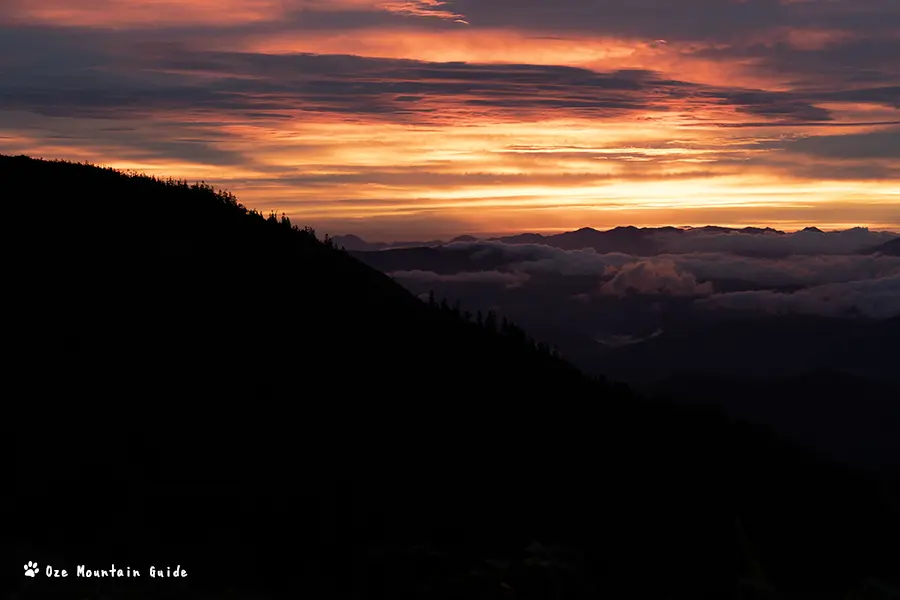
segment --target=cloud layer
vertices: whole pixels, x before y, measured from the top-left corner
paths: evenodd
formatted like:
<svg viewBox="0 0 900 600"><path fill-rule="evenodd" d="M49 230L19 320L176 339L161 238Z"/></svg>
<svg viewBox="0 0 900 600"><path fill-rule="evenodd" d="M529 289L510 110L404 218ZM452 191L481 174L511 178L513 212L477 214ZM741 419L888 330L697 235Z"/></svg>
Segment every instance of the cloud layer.
<svg viewBox="0 0 900 600"><path fill-rule="evenodd" d="M698 305L708 308L713 308L750 311L762 311L773 314L790 314L801 313L835 317L842 317L858 315L880 319L895 317L900 315L900 274L882 278L816 286L790 293L786 293L764 290L719 294L698 301Z"/></svg>
<svg viewBox="0 0 900 600"><path fill-rule="evenodd" d="M881 319L900 315L898 288L900 273L900 257L874 253L839 253L836 247L826 253L812 253L812 246L798 244L806 252L774 257L741 255L721 249L701 252L665 253L655 256L638 256L622 253L600 253L592 248L565 250L542 244L511 244L500 241L455 242L425 252L388 250L360 255L374 266L387 269L399 282L427 284L501 285L541 297L557 295L586 302L603 297L632 297L638 295L688 299L701 311L721 309L779 314L797 313L836 317L855 315ZM830 237L839 246L849 238L866 248L882 236L869 232L845 232Z"/></svg>

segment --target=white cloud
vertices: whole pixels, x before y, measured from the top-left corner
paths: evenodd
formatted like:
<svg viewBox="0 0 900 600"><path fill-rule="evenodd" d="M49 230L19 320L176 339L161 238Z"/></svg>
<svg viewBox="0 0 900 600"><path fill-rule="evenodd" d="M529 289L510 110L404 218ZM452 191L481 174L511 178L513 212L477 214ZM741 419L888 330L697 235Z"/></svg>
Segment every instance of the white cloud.
<svg viewBox="0 0 900 600"><path fill-rule="evenodd" d="M761 311L776 314L802 313L829 316L840 316L855 312L871 318L888 318L900 316L900 274L889 277L817 286L790 293L782 293L766 290L740 292L714 295L697 301L698 306L714 309L727 309Z"/></svg>
<svg viewBox="0 0 900 600"><path fill-rule="evenodd" d="M640 257L619 253L601 254L592 249L564 250L537 244L509 244L493 242L453 243L446 248L471 250L473 259L490 257L510 270L529 274L592 275L605 278L628 265L645 264L644 268L664 272L674 264L676 270L690 274L700 281L720 279L742 280L764 287L799 285L807 286L886 277L900 273L900 258L876 254L826 254L818 255L800 254L775 258L753 257L721 252L713 252L682 254L666 254L655 257ZM744 237L760 237L743 234Z"/></svg>
<svg viewBox="0 0 900 600"><path fill-rule="evenodd" d="M693 275L679 269L675 262L667 259L661 260L646 260L627 264L619 269L611 266L607 273L615 275L600 287L599 293L606 295L624 295L630 292L649 294L660 294L676 296L692 296L713 294L713 288L711 283L698 283Z"/></svg>
<svg viewBox="0 0 900 600"><path fill-rule="evenodd" d="M809 286L869 279L876 279L900 274L900 257L876 255L797 255L778 259L764 258L754 258L718 253L676 255L665 257L674 261L677 266L701 279L738 279L754 283L761 287L797 285Z"/></svg>
<svg viewBox="0 0 900 600"><path fill-rule="evenodd" d="M490 262L490 270L441 275L428 271L401 271L390 274L399 279L452 282L494 282L517 288L528 282L533 286L540 284L541 276L552 275L597 277L596 294L620 297L630 292L686 297L708 296L696 303L697 307L763 311L774 313L803 313L827 315L846 315L854 312L876 318L900 315L900 257L877 254L795 254L778 258L753 257L721 252L670 254L653 257L641 257L618 253L600 254L592 249L568 251L537 244L513 245L495 241L451 244L448 248L468 251L472 260ZM871 239L866 231L846 232L853 239ZM727 285L734 286L748 291L716 293ZM784 292L785 287L801 289L788 293ZM583 293L576 297L586 301L589 296Z"/></svg>
<svg viewBox="0 0 900 600"><path fill-rule="evenodd" d="M608 267L620 267L637 260L630 255L618 253L600 254L591 248L579 250L564 250L541 244L511 244L495 241L453 243L446 247L453 249L472 249L472 258L476 259L499 255L505 260L511 270L532 274L547 273L566 275L603 275Z"/></svg>

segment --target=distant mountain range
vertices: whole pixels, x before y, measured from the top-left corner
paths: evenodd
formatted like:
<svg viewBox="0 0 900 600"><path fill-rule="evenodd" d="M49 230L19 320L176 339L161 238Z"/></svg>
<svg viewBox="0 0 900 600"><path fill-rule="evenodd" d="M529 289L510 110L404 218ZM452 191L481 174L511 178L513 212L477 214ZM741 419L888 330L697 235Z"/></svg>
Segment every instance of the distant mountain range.
<svg viewBox="0 0 900 600"><path fill-rule="evenodd" d="M871 231L867 228L859 227L836 231L825 231L812 226L796 232L786 232L768 227L733 228L716 226L640 228L632 226L622 226L607 230L599 230L589 227L558 234L523 233L509 236L481 238L463 234L446 241L440 240L393 242L368 242L356 235L339 235L332 238L335 243L349 251L372 251L416 247L431 247L460 243L491 241L509 244L538 244L569 250L591 248L600 253L616 252L640 256L652 256L660 254L711 250L710 246L727 238L736 242L743 240L748 243L737 243L733 251L744 254L774 256L796 253L834 253L881 252L895 256L900 250L900 234L884 231ZM765 248L759 248L758 240L751 239L760 237L781 239Z"/></svg>

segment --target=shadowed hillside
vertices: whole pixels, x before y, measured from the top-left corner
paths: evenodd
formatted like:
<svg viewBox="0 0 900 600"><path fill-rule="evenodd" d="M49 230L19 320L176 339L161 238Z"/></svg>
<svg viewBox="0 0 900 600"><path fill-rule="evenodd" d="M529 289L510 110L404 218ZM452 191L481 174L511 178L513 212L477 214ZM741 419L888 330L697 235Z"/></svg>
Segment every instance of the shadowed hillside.
<svg viewBox="0 0 900 600"><path fill-rule="evenodd" d="M875 250L884 254L894 256L900 256L900 238L891 240L883 244L877 248Z"/></svg>
<svg viewBox="0 0 900 600"><path fill-rule="evenodd" d="M387 277L288 221L246 210L231 196L204 186L127 175L86 165L0 156L0 186L7 203L4 232L12 254L7 356L17 397L9 418L17 425L13 515L8 536L18 562L60 565L182 565L190 576L180 581L29 579L17 587L16 597L70 596L79 585L92 597L241 595L248 597L459 598L734 597L741 588L773 586L787 593L809 592L826 599L873 581L896 582L899 531L896 487L819 461L758 430L730 422L713 410L653 402L584 375L512 324L419 300Z"/></svg>

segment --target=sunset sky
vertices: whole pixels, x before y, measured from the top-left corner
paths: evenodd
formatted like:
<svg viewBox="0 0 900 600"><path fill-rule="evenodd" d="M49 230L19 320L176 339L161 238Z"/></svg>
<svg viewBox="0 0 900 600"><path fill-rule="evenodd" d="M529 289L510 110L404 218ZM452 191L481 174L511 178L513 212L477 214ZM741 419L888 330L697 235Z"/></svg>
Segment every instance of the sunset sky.
<svg viewBox="0 0 900 600"><path fill-rule="evenodd" d="M900 229L900 1L896 0L231 0L0 0L0 152L82 161L207 182L232 190L247 207L287 213L296 223L334 234L355 233L373 241L636 225L764 225L790 230L804 227Z"/></svg>

